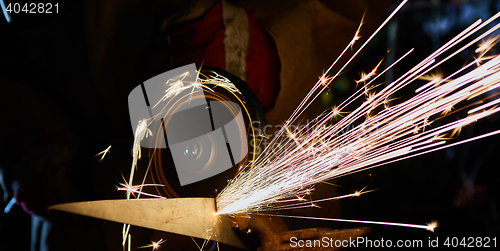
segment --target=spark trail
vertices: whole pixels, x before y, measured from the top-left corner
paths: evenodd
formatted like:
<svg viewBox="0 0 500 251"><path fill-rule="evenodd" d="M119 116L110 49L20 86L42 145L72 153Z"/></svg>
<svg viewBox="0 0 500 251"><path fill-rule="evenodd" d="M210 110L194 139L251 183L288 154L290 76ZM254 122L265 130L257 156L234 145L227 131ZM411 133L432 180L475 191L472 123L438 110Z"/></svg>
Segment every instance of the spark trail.
<svg viewBox="0 0 500 251"><path fill-rule="evenodd" d="M240 171L217 196L217 214L255 213L260 214L264 211L282 210L316 206L319 202L357 196L367 192L362 191L336 197L308 201L304 198L313 192L315 184L356 172L486 137L499 134L500 130L452 143L446 142L459 133L462 127L498 112L500 79L500 56L486 54L499 41L498 37L488 38L500 25L496 25L483 33L479 32L490 26L499 17L500 13L484 22L478 20L400 77L376 93L375 89L380 89L376 81L388 70L412 53L413 48L377 75L382 62L355 82L365 85L337 107L323 113L305 127L293 126L313 101L321 95L371 40L389 21L407 1L403 1L368 39L362 44L336 73L331 73L332 69L359 38L359 34L363 21L350 42L335 61L320 78L258 158L248 163ZM132 194L153 196L141 192L145 177L140 185L133 186L134 171L141 156L140 142L151 135L150 126L155 117L139 121L135 134L130 181L118 189L127 192L127 199ZM448 76L432 73L442 64L478 43L474 60ZM155 106L159 105L184 90L206 88L206 86L178 81L169 84L164 97ZM402 224L398 223L291 216L283 216L337 221L379 224L420 228L433 231L437 223L425 225ZM401 90L418 81L427 81L415 90L414 97L393 106L388 105ZM469 109L466 116L453 121L439 124L434 122L455 113L459 109ZM355 102L364 98L365 102L338 122L333 124L334 119ZM211 81L233 92L238 90L224 86L228 80L216 75ZM124 225L124 244L130 225Z"/></svg>
<svg viewBox="0 0 500 251"><path fill-rule="evenodd" d="M487 51L497 42L498 38L488 38L480 44L475 59L447 77L429 77L436 68L459 53L480 42L500 27L499 23L483 33L477 34L499 17L500 13L485 21L478 20L410 70L378 92L373 91L377 86L374 81L410 53L410 51L378 75L370 74L370 81L337 107L323 113L305 127L292 130L291 126L307 108L347 65L342 66L338 72L329 77L329 72L338 61L357 39L358 33L340 56L314 86L261 155L238 174L217 197L218 214L229 214L288 209L306 206L303 198L314 190L314 184L366 169L500 133L497 131L470 139L447 144L448 140L458 133L462 127L498 112L500 100L493 92L497 92L500 85L500 56L487 56ZM429 81L416 90L414 96L403 102L388 107L389 100L403 88L422 79ZM482 105L468 110L468 115L451 122L436 125L435 121L456 112L455 108L466 109L479 103ZM367 98L361 105L338 122L333 125L332 120L349 105L363 97ZM354 54L347 62L350 62L381 28L379 28ZM384 26L405 2L403 2L380 27ZM429 229L428 225L419 228Z"/></svg>

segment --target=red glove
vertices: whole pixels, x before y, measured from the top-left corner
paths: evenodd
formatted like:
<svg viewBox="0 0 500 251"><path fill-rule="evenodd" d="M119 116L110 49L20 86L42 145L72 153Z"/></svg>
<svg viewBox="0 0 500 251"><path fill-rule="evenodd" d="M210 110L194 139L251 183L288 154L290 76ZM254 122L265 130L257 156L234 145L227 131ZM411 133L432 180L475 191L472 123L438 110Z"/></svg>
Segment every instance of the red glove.
<svg viewBox="0 0 500 251"><path fill-rule="evenodd" d="M264 108L272 107L279 88L280 65L275 42L258 25L247 10L226 2L217 2L214 6L207 10L204 15L197 20L183 25L172 32L169 37L169 45L173 52L171 63L173 68L196 62L198 66L204 65L216 67L227 71L239 77L246 82L256 95Z"/></svg>

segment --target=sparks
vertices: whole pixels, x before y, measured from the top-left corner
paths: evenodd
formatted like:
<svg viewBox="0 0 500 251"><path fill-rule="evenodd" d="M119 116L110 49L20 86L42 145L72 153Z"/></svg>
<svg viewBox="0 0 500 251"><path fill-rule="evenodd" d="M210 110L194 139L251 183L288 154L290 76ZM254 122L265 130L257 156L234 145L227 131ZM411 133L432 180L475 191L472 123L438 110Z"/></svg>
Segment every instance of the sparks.
<svg viewBox="0 0 500 251"><path fill-rule="evenodd" d="M418 79L429 81L428 83L422 86L415 90L415 93L417 93L425 89L430 86L432 86L442 81L443 80L441 74L433 74L429 75L422 76Z"/></svg>
<svg viewBox="0 0 500 251"><path fill-rule="evenodd" d="M186 89L189 89L193 86L190 84L186 84L182 81L188 76L189 76L189 72L184 72L186 73L181 74L178 78L171 82L170 83L170 79L164 84L168 86L170 86L163 92L165 92L164 96L153 106L153 108L157 106L157 105L171 97L175 96L182 92L182 91Z"/></svg>
<svg viewBox="0 0 500 251"><path fill-rule="evenodd" d="M140 121L139 122L136 129L136 130L133 147L133 158L132 171L133 169L134 171L137 166L137 162L141 157L141 149L140 144L143 139L148 137L152 135L151 131L148 127L148 119L144 119Z"/></svg>
<svg viewBox="0 0 500 251"><path fill-rule="evenodd" d="M199 79L200 83L200 86L203 86L201 87L210 90L208 91L213 91L213 90L209 88L202 84L202 83L215 84L215 86L218 86L226 89L232 93L242 94L241 92L230 80L216 72L211 72L211 76L207 76L206 75L207 79Z"/></svg>
<svg viewBox="0 0 500 251"><path fill-rule="evenodd" d="M486 38L500 28L499 24L472 39L473 35L481 31L499 17L500 13L484 22L478 20L414 67L378 92L374 91L377 79L411 53L413 48L377 75L381 62L369 73L361 73L361 79L354 81L365 85L344 102L319 116L305 127L292 130L294 124L311 104L331 84L370 41L407 1L403 1L371 36L362 44L335 74L329 73L360 37L360 31L363 24L362 20L351 41L344 49L341 54L320 78L258 158L241 167L239 172L216 197L217 210L214 215L249 213L265 215L258 212L293 209L307 207L318 207L317 203L326 201L359 196L370 191L356 191L350 194L329 198L305 200L312 194L315 184L360 171L490 136L500 134L500 130L450 144L446 141L455 137L463 127L500 111L500 98L486 101L478 107L468 110L469 116L433 127L433 123L452 113L465 102L477 98L500 87L500 56L485 56L499 38ZM478 55L476 59L450 75L434 74L438 66L479 42L483 41L475 51ZM434 221L425 225L371 221L281 215L267 215L274 216L332 221L387 225L416 228L432 231L439 225ZM144 120L139 122L134 143L134 158L130 183L140 155L140 141L149 135L148 122ZM397 92L417 80L429 81L415 90L415 96L398 104L389 106ZM345 116L335 124L331 121L344 111L350 104L366 95L368 99L359 107ZM187 86L180 81L171 84L171 89L167 89L164 98L157 104L187 88L200 88L200 86ZM119 189L131 194L146 194L139 190L145 185L131 186L126 183ZM216 75L216 85L224 87L226 80Z"/></svg>
<svg viewBox="0 0 500 251"><path fill-rule="evenodd" d="M162 184L144 184L144 182L140 185L130 185L125 179L122 174L122 176L124 183L123 183L118 184L121 186L116 186L117 190L120 191L126 191L127 200L128 199L130 199L130 195L138 195L137 198L138 200L140 195L150 196L152 197L166 199L165 197L153 194L142 192L143 187L149 187L154 186L152 187L165 186ZM128 230L124 232L128 233Z"/></svg>
<svg viewBox="0 0 500 251"><path fill-rule="evenodd" d="M321 77L319 79L320 84L323 86L327 86L331 79L332 79L331 77L327 77L324 72Z"/></svg>
<svg viewBox="0 0 500 251"><path fill-rule="evenodd" d="M475 52L476 53L480 54L482 56L487 52L499 41L500 37L500 36L497 36L489 38L485 41L481 42Z"/></svg>
<svg viewBox="0 0 500 251"><path fill-rule="evenodd" d="M134 138L134 140L132 152L132 161L131 172L128 184L132 184L133 182L134 174L137 167L137 163L141 158L141 141L145 138L152 135L152 131L148 128L148 124L151 119L144 119L139 121L136 130ZM127 191L127 199L130 199L130 195L131 195L130 191Z"/></svg>
<svg viewBox="0 0 500 251"><path fill-rule="evenodd" d="M360 75L361 78L359 80L355 80L356 84L361 83L363 83L375 76L377 71L379 67L382 64L383 60L383 59L372 69L373 70L368 73L361 72Z"/></svg>
<svg viewBox="0 0 500 251"><path fill-rule="evenodd" d="M364 22L365 14L367 13L364 13L361 20L357 30L356 31L354 36L349 45L350 45L351 49L353 49L353 47L356 41L357 41L361 38L360 34L362 26L363 26Z"/></svg>
<svg viewBox="0 0 500 251"><path fill-rule="evenodd" d="M152 248L153 251L155 250L159 250L160 246L161 248L161 244L162 244L167 240L160 239L160 240L156 242L155 243L153 240L151 244L139 247L140 248Z"/></svg>
<svg viewBox="0 0 500 251"><path fill-rule="evenodd" d="M358 220L338 219L331 218L315 217L302 216L284 215L264 214L260 214L258 213L254 215L257 215L271 217L296 218L301 219L318 220L329 221L344 222L353 223L372 224L392 226L397 226L402 227L413 228L424 229L433 232L438 225L437 221L434 221L425 225L412 224L400 223L389 222L371 221Z"/></svg>
<svg viewBox="0 0 500 251"><path fill-rule="evenodd" d="M434 232L435 228L439 227L438 226L438 222L437 221L433 221L429 223L428 222L426 230L428 230L432 232Z"/></svg>
<svg viewBox="0 0 500 251"><path fill-rule="evenodd" d="M427 128L435 121L456 111L455 107L471 99L476 98L500 86L500 56L482 56L448 76L434 75L424 87L417 89L415 96L399 104L388 107L386 103L399 90L435 70L439 65L483 39L500 27L497 25L473 39L466 45L457 49L455 46L464 41L499 17L500 13L483 23L476 22L396 80L378 92L371 91L374 87L373 83L380 75L371 74L371 78L365 85L337 107L324 113L305 127L291 131L291 125L326 87L325 82L326 77L322 77L305 98L259 157L240 172L217 197L218 214L223 214L288 209L306 206L296 198L312 191L314 184L338 177L395 161L433 151L468 141L464 140L448 145L440 138L453 138L462 127L500 111L498 99L488 101L479 108L470 110L470 116L431 128ZM332 125L330 121L349 104L363 96L368 94L368 98L363 104L336 123ZM307 206L317 206L315 203L307 202ZM356 122L365 117L362 123ZM282 205L285 200L289 205Z"/></svg>
<svg viewBox="0 0 500 251"><path fill-rule="evenodd" d="M109 146L104 150L96 154L94 157L96 157L100 155L102 155L99 161L102 161L106 155L106 154L110 152L111 145Z"/></svg>
<svg viewBox="0 0 500 251"><path fill-rule="evenodd" d="M165 197L153 194L143 192L140 190L144 187L151 186L164 186L160 184L147 184L131 186L126 183L120 183L120 186L122 187L117 187L117 190L120 191L126 191L128 195L129 194L138 194L152 197L166 199Z"/></svg>

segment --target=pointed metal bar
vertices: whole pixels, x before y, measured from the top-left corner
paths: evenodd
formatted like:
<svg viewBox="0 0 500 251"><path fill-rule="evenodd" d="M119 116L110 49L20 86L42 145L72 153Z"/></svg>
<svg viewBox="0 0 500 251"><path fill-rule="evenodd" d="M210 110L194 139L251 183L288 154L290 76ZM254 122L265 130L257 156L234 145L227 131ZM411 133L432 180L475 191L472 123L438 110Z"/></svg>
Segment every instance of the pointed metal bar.
<svg viewBox="0 0 500 251"><path fill-rule="evenodd" d="M229 216L221 215L215 215L215 200L212 198L174 198L172 199L155 199L107 200L80 202L60 204L49 207L49 210L56 210L98 218L168 232L200 238L216 241L240 248L247 249L247 248L231 227Z"/></svg>

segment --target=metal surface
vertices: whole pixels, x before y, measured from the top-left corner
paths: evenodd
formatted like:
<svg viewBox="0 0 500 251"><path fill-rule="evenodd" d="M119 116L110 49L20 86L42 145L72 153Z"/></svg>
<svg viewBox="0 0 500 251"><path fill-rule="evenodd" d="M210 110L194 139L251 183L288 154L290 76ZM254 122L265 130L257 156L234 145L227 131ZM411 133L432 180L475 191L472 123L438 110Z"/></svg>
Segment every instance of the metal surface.
<svg viewBox="0 0 500 251"><path fill-rule="evenodd" d="M143 199L121 200L108 200L68 203L50 206L48 210L56 210L98 218L163 231L217 241L223 243L240 248L247 249L247 248L231 227L229 216L222 216L214 215L215 211L215 200L212 198L176 198L172 199Z"/></svg>

